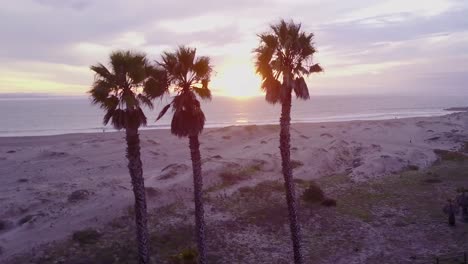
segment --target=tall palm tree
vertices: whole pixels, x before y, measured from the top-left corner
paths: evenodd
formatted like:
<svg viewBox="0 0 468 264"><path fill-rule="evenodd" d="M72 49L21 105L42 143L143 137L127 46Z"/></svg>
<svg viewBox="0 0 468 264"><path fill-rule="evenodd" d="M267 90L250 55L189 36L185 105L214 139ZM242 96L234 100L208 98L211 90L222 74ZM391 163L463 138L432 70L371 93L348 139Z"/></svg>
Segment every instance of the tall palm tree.
<svg viewBox="0 0 468 264"><path fill-rule="evenodd" d="M300 228L297 217L297 208L290 156L290 119L292 91L295 93L297 98L306 100L310 98L308 88L304 78L310 74L316 72L321 72L322 69L319 64L313 64L312 59L313 55L316 51L313 45L313 34L301 31L301 24L296 24L292 21L288 22L282 20L278 23L270 26L270 31L259 35L260 41L259 47L255 49L256 61L256 72L262 76L262 88L266 93L266 101L273 104L281 103L282 108L280 120L280 149L282 161L282 170L285 182L286 197L288 208L292 242L293 242L294 260L296 264L303 263L303 258L301 250L301 243Z"/></svg>
<svg viewBox="0 0 468 264"><path fill-rule="evenodd" d="M196 57L196 49L183 46L181 46L174 52L166 52L162 54L162 61L158 63L166 72L169 85L172 88L175 95L171 103L164 107L157 119L158 120L164 115L171 106L174 112L171 124L171 133L179 137L188 137L192 163L194 187L195 217L196 227L196 235L198 250L198 264L206 264L204 208L203 210L202 188L203 182L201 171L201 156L199 148L199 141L198 137L204 128L205 116L198 101L197 96L203 99L211 99L211 92L208 87L212 70L210 63L210 58L204 56Z"/></svg>
<svg viewBox="0 0 468 264"><path fill-rule="evenodd" d="M138 131L140 126L146 125L147 121L146 117L142 110L143 106L153 108L152 99L163 94L165 85L164 72L150 65L144 54L127 51L117 51L110 54L110 69L100 63L90 67L95 74L95 80L89 92L93 103L99 105L105 112L103 122L106 126L109 122L118 130L125 129L127 147L126 156L128 160L128 166L135 199L135 217L139 259L140 264L149 264L150 258L147 223L147 209L142 164L140 156L140 143Z"/></svg>

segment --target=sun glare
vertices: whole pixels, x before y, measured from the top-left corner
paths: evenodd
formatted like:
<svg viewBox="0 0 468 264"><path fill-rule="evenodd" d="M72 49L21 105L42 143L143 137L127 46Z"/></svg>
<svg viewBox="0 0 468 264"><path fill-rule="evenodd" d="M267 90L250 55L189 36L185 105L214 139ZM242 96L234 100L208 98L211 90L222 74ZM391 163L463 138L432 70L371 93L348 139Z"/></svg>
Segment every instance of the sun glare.
<svg viewBox="0 0 468 264"><path fill-rule="evenodd" d="M252 63L248 60L228 60L227 62L217 69L212 80L211 87L218 91L220 95L242 99L243 98L248 98L261 95L262 93L260 89L261 80L259 76L255 74Z"/></svg>

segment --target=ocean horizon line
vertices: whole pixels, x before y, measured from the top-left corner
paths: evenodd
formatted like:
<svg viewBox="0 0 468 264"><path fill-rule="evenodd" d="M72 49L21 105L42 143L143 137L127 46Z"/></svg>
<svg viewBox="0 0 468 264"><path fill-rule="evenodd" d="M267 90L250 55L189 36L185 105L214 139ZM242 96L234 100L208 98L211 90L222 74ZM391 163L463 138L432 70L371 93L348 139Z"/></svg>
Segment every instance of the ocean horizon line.
<svg viewBox="0 0 468 264"><path fill-rule="evenodd" d="M371 114L359 114L313 118L294 120L291 121L292 124L312 124L345 122L364 121L380 121L398 119L404 119L428 117L433 117L449 115L455 113L462 112L464 111L449 111L442 109L441 111L413 113L403 113ZM52 128L48 129L35 129L27 130L5 131L0 131L0 137L30 137L55 136L73 134L113 133L115 132L124 131L115 129L109 125L106 126L86 128L64 129L56 129ZM209 129L216 128L221 128L235 126L249 126L256 125L260 126L269 125L279 125L279 120L268 120L266 121L251 121L216 123L206 123L204 127ZM139 130L166 130L170 129L170 124L151 124L153 125L142 126Z"/></svg>

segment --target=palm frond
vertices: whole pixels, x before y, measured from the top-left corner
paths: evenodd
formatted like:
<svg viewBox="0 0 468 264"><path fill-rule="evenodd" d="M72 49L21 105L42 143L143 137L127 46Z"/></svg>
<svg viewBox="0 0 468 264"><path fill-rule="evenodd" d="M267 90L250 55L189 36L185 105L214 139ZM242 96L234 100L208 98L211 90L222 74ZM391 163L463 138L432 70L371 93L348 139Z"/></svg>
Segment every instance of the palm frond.
<svg viewBox="0 0 468 264"><path fill-rule="evenodd" d="M199 107L194 107L190 109L180 109L175 111L173 118L171 122L171 133L179 137L187 137L193 135L199 135L202 131L204 127L205 120L205 116Z"/></svg>
<svg viewBox="0 0 468 264"><path fill-rule="evenodd" d="M126 89L122 92L122 100L121 100L125 105L127 109L131 109L131 110L135 109L140 106L138 99L137 100L136 95L132 90Z"/></svg>
<svg viewBox="0 0 468 264"><path fill-rule="evenodd" d="M201 133L203 129L205 121L205 117L203 111L201 110L200 103L195 96L193 92L189 91L188 92L184 92L174 98L172 106L173 106L174 112L173 118L171 124L171 132L175 135L180 137L184 137L192 135L197 135Z"/></svg>
<svg viewBox="0 0 468 264"><path fill-rule="evenodd" d="M157 119L162 117L168 110L171 105L174 113L171 125L171 132L180 137L198 134L202 131L205 121L205 116L200 107L200 103L197 99L196 95L203 99L211 99L211 92L208 86L212 72L212 68L209 57L196 57L196 49L183 46L181 46L173 52L164 52L158 65L165 71L166 75L167 87L172 86L177 94L169 106L164 107Z"/></svg>
<svg viewBox="0 0 468 264"><path fill-rule="evenodd" d="M262 83L262 88L266 93L265 97L266 101L272 104L275 104L281 102L281 83L277 80L273 78L266 78Z"/></svg>
<svg viewBox="0 0 468 264"><path fill-rule="evenodd" d="M199 80L206 79L206 77L207 75L208 77L212 70L212 68L210 64L210 58L205 56L201 56L203 57L198 57L193 65L192 69L196 76L198 81Z"/></svg>
<svg viewBox="0 0 468 264"><path fill-rule="evenodd" d="M96 78L101 78L110 81L113 79L113 75L103 64L99 63L98 64L90 66L90 69L95 72Z"/></svg>
<svg viewBox="0 0 468 264"><path fill-rule="evenodd" d="M117 96L113 95L111 95L101 102L100 107L101 108L105 110L114 110L118 108L119 106L119 99Z"/></svg>
<svg viewBox="0 0 468 264"><path fill-rule="evenodd" d="M106 125L107 125L113 116L116 110L114 109L109 109L106 113L103 119L103 124Z"/></svg>
<svg viewBox="0 0 468 264"><path fill-rule="evenodd" d="M177 50L176 52L176 56L179 64L186 70L190 69L193 66L196 54L196 50L197 49L184 46L180 46Z"/></svg>
<svg viewBox="0 0 468 264"><path fill-rule="evenodd" d="M146 72L147 78L144 83L143 90L144 93L148 98L153 99L161 96L169 92L169 83L168 78L166 72L163 68L159 67L151 66L146 66Z"/></svg>
<svg viewBox="0 0 468 264"><path fill-rule="evenodd" d="M202 88L192 87L192 90L202 99L206 99L211 100L211 98L212 98L210 89L206 88Z"/></svg>
<svg viewBox="0 0 468 264"><path fill-rule="evenodd" d="M121 109L116 109L112 114L111 124L112 124L114 128L118 130L122 129L126 127L126 123L125 110Z"/></svg>
<svg viewBox="0 0 468 264"><path fill-rule="evenodd" d="M148 62L147 63L146 55L142 53L134 53L128 60L126 63L127 65L127 74L133 86L137 86L142 82L144 81L147 76L146 71L147 66Z"/></svg>
<svg viewBox="0 0 468 264"><path fill-rule="evenodd" d="M116 129L129 128L129 126L137 126L146 125L146 117L142 111L141 106L153 107L151 100L161 93L156 91L166 80L155 74L148 62L144 53L125 51L115 51L110 54L109 68L101 64L97 64L90 67L95 74L95 80L89 92L93 102L105 110L103 121L106 124L110 122Z"/></svg>
<svg viewBox="0 0 468 264"><path fill-rule="evenodd" d="M169 104L165 106L161 111L158 116L156 120L157 121L163 117L168 110L170 108L171 104Z"/></svg>
<svg viewBox="0 0 468 264"><path fill-rule="evenodd" d="M114 85L107 80L105 79L96 79L93 84L91 88L88 92L91 96L92 102L95 104L99 104L105 102L105 101L111 93L113 88L114 88Z"/></svg>
<svg viewBox="0 0 468 264"><path fill-rule="evenodd" d="M312 65L309 69L309 73L314 73L323 72L323 68L318 64L316 64Z"/></svg>
<svg viewBox="0 0 468 264"><path fill-rule="evenodd" d="M138 94L136 98L139 102L138 104L141 105L143 105L149 108L149 109L153 109L153 104L151 100L146 96L142 94Z"/></svg>
<svg viewBox="0 0 468 264"><path fill-rule="evenodd" d="M306 83L303 77L299 77L301 78L297 78L294 83L293 89L295 93L297 98L305 100L310 99L309 91Z"/></svg>
<svg viewBox="0 0 468 264"><path fill-rule="evenodd" d="M308 76L310 73L322 71L322 68L317 65L309 66L316 51L314 47L313 39L314 35L301 30L301 24L290 21L280 20L279 22L270 26L270 31L259 35L260 45L254 51L256 60L255 62L256 72L262 76L263 81L262 88L266 93L266 100L271 103L276 103L281 101L286 95L290 96L291 92L294 90L298 98L307 99L310 97L306 83L303 76Z"/></svg>

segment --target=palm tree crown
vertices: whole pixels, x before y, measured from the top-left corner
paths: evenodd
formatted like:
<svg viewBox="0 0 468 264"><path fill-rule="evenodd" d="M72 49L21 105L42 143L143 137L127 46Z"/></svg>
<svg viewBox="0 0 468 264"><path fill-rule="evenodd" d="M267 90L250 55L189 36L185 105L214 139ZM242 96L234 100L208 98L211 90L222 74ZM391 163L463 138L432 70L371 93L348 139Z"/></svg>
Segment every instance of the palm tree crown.
<svg viewBox="0 0 468 264"><path fill-rule="evenodd" d="M98 104L106 112L102 122L106 125L110 121L115 128L118 129L133 127L137 128L146 124L146 117L141 108L145 106L151 109L153 108L152 99L162 95L166 82L164 72L150 65L147 60L145 54L127 51L116 51L111 53L109 62L110 70L104 65L100 63L90 67L95 73L95 79L90 92L93 103Z"/></svg>
<svg viewBox="0 0 468 264"><path fill-rule="evenodd" d="M288 22L281 20L280 23L270 26L271 31L259 35L260 41L259 47L254 50L256 57L256 72L262 76L262 88L266 93L266 100L271 103L275 104L281 101L285 93L289 93L293 90L298 98L306 100L310 98L308 88L303 77L315 72L323 71L319 64L313 64L312 59L313 55L316 51L313 45L313 33L307 34L301 30L301 24L296 24L292 21Z"/></svg>
<svg viewBox="0 0 468 264"><path fill-rule="evenodd" d="M164 107L157 119L158 120L165 114L172 104L174 115L171 124L171 132L180 137L186 137L192 135L198 135L202 132L205 121L205 117L196 95L202 99L211 99L211 92L208 87L212 70L209 57L201 56L196 58L196 49L183 46L181 46L174 52L164 52L162 56L162 61L158 63L165 71L167 75L166 77L169 85L167 88L172 87L175 96L171 103Z"/></svg>

